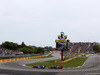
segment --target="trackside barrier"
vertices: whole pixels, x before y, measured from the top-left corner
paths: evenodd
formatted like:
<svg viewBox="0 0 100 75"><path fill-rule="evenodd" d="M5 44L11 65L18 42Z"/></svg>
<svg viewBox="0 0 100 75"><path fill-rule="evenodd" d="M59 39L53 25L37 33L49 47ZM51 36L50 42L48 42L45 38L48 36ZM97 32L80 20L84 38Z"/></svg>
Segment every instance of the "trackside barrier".
<svg viewBox="0 0 100 75"><path fill-rule="evenodd" d="M64 56L70 56L77 55L75 56L83 55L87 55L87 53L69 53L66 55Z"/></svg>
<svg viewBox="0 0 100 75"><path fill-rule="evenodd" d="M20 58L10 59L0 60L0 62L4 62L15 61L21 60L32 59L38 58L45 57L45 55L41 55L43 56L39 56L29 57Z"/></svg>
<svg viewBox="0 0 100 75"><path fill-rule="evenodd" d="M100 54L100 53L96 53L96 54Z"/></svg>
<svg viewBox="0 0 100 75"><path fill-rule="evenodd" d="M55 61L55 63L64 63L72 60L77 58L78 57L74 57L69 59L68 59L64 61Z"/></svg>

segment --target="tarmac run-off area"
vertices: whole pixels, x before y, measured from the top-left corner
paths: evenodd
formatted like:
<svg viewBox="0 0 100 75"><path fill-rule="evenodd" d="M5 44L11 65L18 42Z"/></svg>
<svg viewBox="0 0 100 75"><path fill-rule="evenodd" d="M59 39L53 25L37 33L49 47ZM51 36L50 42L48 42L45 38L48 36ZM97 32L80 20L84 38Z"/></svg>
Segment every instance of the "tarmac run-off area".
<svg viewBox="0 0 100 75"><path fill-rule="evenodd" d="M25 64L40 62L45 61L51 60L58 59L60 58L60 54L58 53L53 53L52 55L55 57L47 58L33 59L21 60L17 61L7 62L0 63L0 75L22 75L20 74L27 75L27 74L34 75L32 74L37 75L100 75L100 63L99 65L100 61L100 56L98 55L93 55L89 57L86 61L81 67L74 68L70 68L64 69L66 68L62 69L34 69L30 67L26 67Z"/></svg>

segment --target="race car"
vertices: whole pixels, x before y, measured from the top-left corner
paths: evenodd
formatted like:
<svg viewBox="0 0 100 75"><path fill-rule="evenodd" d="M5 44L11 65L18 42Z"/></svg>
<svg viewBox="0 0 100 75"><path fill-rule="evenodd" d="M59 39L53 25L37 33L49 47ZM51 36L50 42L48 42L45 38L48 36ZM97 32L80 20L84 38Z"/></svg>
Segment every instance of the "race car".
<svg viewBox="0 0 100 75"><path fill-rule="evenodd" d="M64 67L62 66L55 66L53 67L48 68L50 69L62 69Z"/></svg>
<svg viewBox="0 0 100 75"><path fill-rule="evenodd" d="M46 66L42 65L44 66L38 65L40 66L33 66L33 68L36 68L45 69Z"/></svg>

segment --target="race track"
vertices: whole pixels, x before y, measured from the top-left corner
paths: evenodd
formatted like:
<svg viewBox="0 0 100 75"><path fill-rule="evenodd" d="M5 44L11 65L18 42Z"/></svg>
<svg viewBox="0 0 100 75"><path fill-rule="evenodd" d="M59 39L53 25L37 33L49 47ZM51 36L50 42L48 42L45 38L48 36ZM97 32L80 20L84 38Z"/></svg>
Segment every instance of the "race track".
<svg viewBox="0 0 100 75"><path fill-rule="evenodd" d="M59 58L59 54L57 53L52 54L55 56L51 58L32 59L31 59L16 61L8 62L0 63L0 75L19 75L23 74L24 75L29 75L27 74L34 75L32 74L37 75L92 75L90 74L95 75L100 75L100 63L99 65L100 61L100 56L98 55L96 55L90 56L84 64L83 66L76 68L61 69L34 69L30 67L22 66L29 63L31 63L40 62L50 60L57 59Z"/></svg>

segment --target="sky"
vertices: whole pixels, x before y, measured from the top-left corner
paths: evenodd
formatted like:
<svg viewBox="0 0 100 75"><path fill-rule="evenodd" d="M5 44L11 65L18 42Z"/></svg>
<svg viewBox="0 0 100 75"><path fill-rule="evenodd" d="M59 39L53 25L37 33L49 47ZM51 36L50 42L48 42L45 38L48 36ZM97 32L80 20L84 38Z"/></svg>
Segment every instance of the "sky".
<svg viewBox="0 0 100 75"><path fill-rule="evenodd" d="M49 46L55 47L56 46L55 41L56 40L58 35L60 35L60 32L64 32L67 36L71 43L72 42L100 42L100 34L99 36L100 30L100 0L0 0L0 44L1 44L6 41L8 41L20 44L23 42L27 45L40 46L42 47Z"/></svg>

